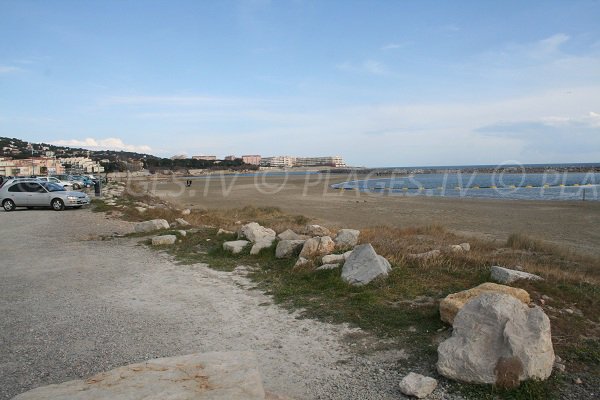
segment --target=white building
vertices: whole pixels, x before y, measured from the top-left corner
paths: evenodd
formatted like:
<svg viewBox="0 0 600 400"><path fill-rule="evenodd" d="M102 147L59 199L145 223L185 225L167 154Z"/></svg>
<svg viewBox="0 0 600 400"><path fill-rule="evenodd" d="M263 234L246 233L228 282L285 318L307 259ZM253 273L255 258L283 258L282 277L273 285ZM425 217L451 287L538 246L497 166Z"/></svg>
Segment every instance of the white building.
<svg viewBox="0 0 600 400"><path fill-rule="evenodd" d="M97 162L89 158L85 157L71 157L69 158L59 158L59 162L64 165L70 165L72 169L78 169L84 172L89 174L98 173L104 172L104 168Z"/></svg>
<svg viewBox="0 0 600 400"><path fill-rule="evenodd" d="M260 165L270 167L281 167L279 168L288 167L293 167L295 163L296 158L289 156L276 156L272 157L265 157L260 160Z"/></svg>
<svg viewBox="0 0 600 400"><path fill-rule="evenodd" d="M279 167L304 167L319 166L342 167L346 167L346 164L341 156L310 157L274 156L276 157L264 157L260 162L260 166Z"/></svg>

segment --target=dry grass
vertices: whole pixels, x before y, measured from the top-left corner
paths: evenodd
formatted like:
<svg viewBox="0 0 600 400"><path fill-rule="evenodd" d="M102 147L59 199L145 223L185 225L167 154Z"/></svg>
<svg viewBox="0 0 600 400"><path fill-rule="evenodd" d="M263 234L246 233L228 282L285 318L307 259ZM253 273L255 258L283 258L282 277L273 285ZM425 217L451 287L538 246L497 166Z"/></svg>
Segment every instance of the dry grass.
<svg viewBox="0 0 600 400"><path fill-rule="evenodd" d="M294 307L303 308L317 317L340 322L352 322L364 328L392 335L416 324L422 324L418 335L426 335L440 326L436 302L448 294L469 288L490 280L490 266L495 265L510 267L521 266L525 271L538 274L546 280L537 282L519 281L513 285L527 290L536 303L541 304L541 295L551 297L543 307L552 320L553 339L559 354L588 337L598 340L600 321L600 259L580 255L549 243L520 234L511 235L505 243L470 237L464 237L437 225L432 226L401 228L381 226L361 230L360 240L364 243L371 243L377 251L391 262L393 269L387 279L379 280L360 288L350 287L342 282L337 271L314 271L310 268L291 269L291 263L281 262L269 254L261 256L260 265L264 270L258 278L275 297ZM304 217L285 214L277 207L245 207L233 210L193 210L184 219L195 226L211 226L236 231L242 223L254 221L280 232L290 228L299 233L310 220ZM182 217L181 211L170 207L149 209L144 214L135 210L135 203L162 204L160 200L144 195L135 197L125 196L118 201L123 218L134 221L163 218L171 222ZM210 260L203 260L213 265L223 265L237 261L219 251L218 245ZM430 260L413 260L406 255L435 250L441 250L441 256ZM468 242L472 249L468 252L454 253L448 246ZM580 310L583 316L561 312L566 308ZM420 304L415 299L424 297L431 298L431 302ZM184 241L193 249L193 234ZM219 244L224 238L214 237L210 243ZM247 263L254 259L250 255L245 255Z"/></svg>

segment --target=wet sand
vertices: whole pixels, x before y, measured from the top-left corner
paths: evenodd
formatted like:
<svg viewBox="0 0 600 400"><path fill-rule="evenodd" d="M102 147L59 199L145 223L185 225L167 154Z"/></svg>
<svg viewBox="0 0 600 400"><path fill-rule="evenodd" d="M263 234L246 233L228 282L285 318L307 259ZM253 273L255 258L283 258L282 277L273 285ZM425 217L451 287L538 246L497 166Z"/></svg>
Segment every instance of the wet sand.
<svg viewBox="0 0 600 400"><path fill-rule="evenodd" d="M600 201L546 201L460 198L386 195L334 190L329 185L344 181L346 177L306 175L305 176L269 177L260 176L254 177L217 176L210 179L194 179L191 187L185 189L185 178L177 182L147 182L155 194L167 198L182 207L211 209L216 208L237 208L247 206L275 206L288 213L304 215L331 226L359 228L381 225L404 227L438 224L459 232L501 240L505 240L512 233L522 233L586 253L600 256Z"/></svg>

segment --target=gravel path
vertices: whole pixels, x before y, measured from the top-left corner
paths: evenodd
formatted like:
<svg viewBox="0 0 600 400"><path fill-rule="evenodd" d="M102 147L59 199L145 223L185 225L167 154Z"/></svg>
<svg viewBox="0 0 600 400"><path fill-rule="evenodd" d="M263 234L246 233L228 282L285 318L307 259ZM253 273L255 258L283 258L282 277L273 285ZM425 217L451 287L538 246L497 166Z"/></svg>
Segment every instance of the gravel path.
<svg viewBox="0 0 600 400"><path fill-rule="evenodd" d="M399 348L359 355L371 338L355 330L305 319L274 305L268 297L250 288L241 268L233 273L217 272L201 265L177 266L167 256L137 245L137 239L98 240L97 235L130 232L131 224L85 210L58 212L43 210L25 210L10 213L0 212L0 368L0 399L6 399L32 388L84 377L119 366L152 358L210 351L249 350L257 353L267 390L300 399L401 399L397 383L407 371L401 366L406 354ZM437 389L435 399L443 396L443 389Z"/></svg>

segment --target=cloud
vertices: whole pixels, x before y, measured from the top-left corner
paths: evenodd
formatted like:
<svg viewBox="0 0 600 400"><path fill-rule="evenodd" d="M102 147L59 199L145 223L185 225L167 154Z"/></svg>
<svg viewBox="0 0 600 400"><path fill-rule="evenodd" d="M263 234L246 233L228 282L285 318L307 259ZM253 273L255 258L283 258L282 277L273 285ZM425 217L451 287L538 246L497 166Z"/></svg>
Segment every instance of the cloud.
<svg viewBox="0 0 600 400"><path fill-rule="evenodd" d="M0 65L0 74L7 74L11 73L20 72L21 70L21 69L17 67Z"/></svg>
<svg viewBox="0 0 600 400"><path fill-rule="evenodd" d="M482 134L502 138L512 138L520 140L524 146L524 151L533 152L540 152L563 155L568 154L578 155L593 152L600 147L600 118L596 118L593 112L586 116L574 118L573 117L557 116L544 117L537 120L506 122L500 122L478 128L474 131Z"/></svg>
<svg viewBox="0 0 600 400"><path fill-rule="evenodd" d="M138 145L126 144L119 138L110 138L102 139L86 138L82 140L75 139L69 140L60 140L51 142L51 144L59 146L65 146L89 149L90 150L117 150L146 153L150 152L152 150L150 146L144 145Z"/></svg>

